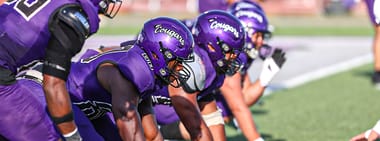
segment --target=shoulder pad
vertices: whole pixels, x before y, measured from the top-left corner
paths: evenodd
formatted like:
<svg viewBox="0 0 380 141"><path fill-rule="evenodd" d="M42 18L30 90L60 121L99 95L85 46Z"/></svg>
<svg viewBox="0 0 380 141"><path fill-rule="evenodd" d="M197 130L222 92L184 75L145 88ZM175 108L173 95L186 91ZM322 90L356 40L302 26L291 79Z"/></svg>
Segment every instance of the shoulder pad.
<svg viewBox="0 0 380 141"><path fill-rule="evenodd" d="M204 89L205 85L206 76L205 67L200 57L195 53L194 54L194 62L186 63L184 63L184 67L190 70L191 74L189 78L186 82L183 87L186 92L190 92L191 93L197 91L201 91Z"/></svg>
<svg viewBox="0 0 380 141"><path fill-rule="evenodd" d="M75 5L68 5L70 6L65 6L60 9L58 16L59 19L62 20L73 28L74 28L76 32L86 38L89 36L90 32L90 27L89 22L85 13L79 6Z"/></svg>

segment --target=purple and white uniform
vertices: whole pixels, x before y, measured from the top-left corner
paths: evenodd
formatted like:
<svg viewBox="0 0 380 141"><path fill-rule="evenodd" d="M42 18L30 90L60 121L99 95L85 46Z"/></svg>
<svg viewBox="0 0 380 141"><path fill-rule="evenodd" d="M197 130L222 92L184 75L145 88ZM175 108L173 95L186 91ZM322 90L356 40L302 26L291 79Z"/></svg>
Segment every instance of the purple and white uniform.
<svg viewBox="0 0 380 141"><path fill-rule="evenodd" d="M90 27L90 32L95 33L98 29L100 20L97 13L93 13L98 9L93 5L91 1L65 0L55 1L45 0L41 0L36 3L32 3L30 7L26 2L18 0L10 0L12 1L4 2L0 7L0 50L0 67L10 70L11 72L16 73L16 68L35 60L42 60L45 56L45 50L48 45L48 40L51 36L48 27L49 18L56 10L64 5L73 4L81 5L88 16L88 23Z"/></svg>
<svg viewBox="0 0 380 141"><path fill-rule="evenodd" d="M42 68L43 64L41 63L36 63L36 64L27 69L22 71L17 74L17 78L18 82L28 87L32 94L30 98L29 96L30 101L34 101L35 105L37 105L38 106L33 106L35 111L37 111L42 115L37 119L40 120L47 125L45 126L47 127L54 126L53 122L51 121L49 117L45 116L46 112L47 112L45 108L46 107L46 103L42 85ZM78 130L81 136L84 141L102 141L104 140L96 131L91 122L86 116L76 105L72 105L73 113L75 117L75 122L78 128ZM58 132L55 132L53 129L52 133L44 133L44 135L49 136L53 134L56 136L60 136Z"/></svg>
<svg viewBox="0 0 380 141"><path fill-rule="evenodd" d="M97 12L97 8L91 1L65 0L58 0L54 1L48 0L29 1L13 0L9 0L0 5L0 101L0 115L3 115L0 119L0 134L9 140L18 140L41 141L58 140L59 136L51 122L43 104L36 98L34 94L29 85L22 81L16 81L15 77L18 67L29 63L35 60L41 60L45 58L46 50L51 34L48 25L52 15L60 8L65 5L76 5L81 6L87 16L88 25L91 33L95 33L98 29L99 19Z"/></svg>
<svg viewBox="0 0 380 141"><path fill-rule="evenodd" d="M222 86L225 76L224 74L218 74L213 66L211 61L206 51L199 47L194 47L194 57L195 61L183 66L187 67L192 72L191 77L188 79L187 84L189 87L190 91L200 91L197 97L198 100L203 100L208 98L213 97L212 91ZM159 91L155 92L152 97L153 103L156 104L154 107L156 118L159 125L169 124L179 120L178 116L171 105L169 94L167 87Z"/></svg>
<svg viewBox="0 0 380 141"><path fill-rule="evenodd" d="M88 50L83 56L91 56L87 58L82 57L78 62L72 63L70 74L67 81L67 85L72 102L82 110L90 120L92 120L97 131L107 140L121 140L116 127L114 123L114 119L110 116L112 103L112 95L101 86L97 79L96 71L100 64L105 63L111 63L116 65L120 70L124 77L133 83L143 99L151 95L155 91L162 88L160 80L155 78L155 76L148 66L149 60L146 56L146 54L139 46L133 46L127 49L114 50L100 54L92 50Z"/></svg>
<svg viewBox="0 0 380 141"><path fill-rule="evenodd" d="M375 25L379 25L380 23L380 2L375 0L365 0L365 1L367 5L368 12L371 22Z"/></svg>

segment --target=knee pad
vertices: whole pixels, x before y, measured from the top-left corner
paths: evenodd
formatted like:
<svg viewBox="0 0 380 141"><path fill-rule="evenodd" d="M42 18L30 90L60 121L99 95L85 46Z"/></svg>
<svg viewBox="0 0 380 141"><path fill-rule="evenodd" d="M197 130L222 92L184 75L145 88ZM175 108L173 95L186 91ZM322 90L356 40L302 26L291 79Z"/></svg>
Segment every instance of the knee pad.
<svg viewBox="0 0 380 141"><path fill-rule="evenodd" d="M206 115L202 115L203 118L206 123L207 126L211 126L220 124L224 125L224 120L222 114L222 110L218 108L217 111L214 112Z"/></svg>

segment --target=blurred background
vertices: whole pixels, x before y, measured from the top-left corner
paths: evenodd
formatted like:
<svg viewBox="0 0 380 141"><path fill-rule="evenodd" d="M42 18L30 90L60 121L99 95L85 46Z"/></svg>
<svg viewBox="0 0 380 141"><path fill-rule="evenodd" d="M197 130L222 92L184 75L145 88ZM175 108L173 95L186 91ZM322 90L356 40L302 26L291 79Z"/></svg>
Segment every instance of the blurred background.
<svg viewBox="0 0 380 141"><path fill-rule="evenodd" d="M283 68L270 84L264 97L261 98L260 102L251 108L252 113L258 129L266 141L347 141L352 137L372 127L380 117L377 112L380 111L380 92L374 88L370 80L373 69L372 44L374 30L367 13L367 8L363 0L265 0L259 2L266 13L270 23L274 28L273 37L268 43L273 46L284 49L288 58ZM133 38L141 28L144 21L157 16L168 16L180 19L192 19L198 15L198 0L126 0L123 5L121 13L112 20L103 18L98 34L87 42L87 46L97 46L101 44L114 43L118 41ZM228 141L241 141L245 139L241 132L228 123L226 129ZM260 72L262 60L256 60L249 71L253 82Z"/></svg>
<svg viewBox="0 0 380 141"><path fill-rule="evenodd" d="M261 0L260 4L266 13L270 23L274 28L273 36L269 44L277 48L281 48L286 51L287 61L282 69L269 86L265 96L261 98L260 102L250 108L260 132L266 141L347 141L352 137L372 127L380 117L380 101L380 91L374 88L370 80L373 68L372 45L374 30L367 13L367 8L363 0ZM167 16L182 19L192 19L198 15L198 0L124 0L120 13L113 19L109 19L102 16L101 27L98 33L88 39L85 44L85 48L96 48L102 45L116 45L123 41L135 38L145 21L158 16ZM241 141L245 139L240 131L227 124L226 129L228 141ZM262 61L258 59L249 71L253 82L260 71Z"/></svg>
<svg viewBox="0 0 380 141"><path fill-rule="evenodd" d="M324 34L364 35L368 35L372 33L372 29L368 18L366 6L364 2L360 0L265 0L260 2L259 2L268 16L270 23L277 29L273 34L284 35L297 35L301 34L316 35ZM198 0L125 0L119 14L114 20L111 20L104 18L102 24L104 28L99 32L102 34L115 34L115 28L121 26L125 29L122 33L133 33L138 32L142 23L150 18L157 16L168 16L181 19L194 18L198 13ZM111 24L113 28L107 26ZM351 30L346 30L348 28Z"/></svg>

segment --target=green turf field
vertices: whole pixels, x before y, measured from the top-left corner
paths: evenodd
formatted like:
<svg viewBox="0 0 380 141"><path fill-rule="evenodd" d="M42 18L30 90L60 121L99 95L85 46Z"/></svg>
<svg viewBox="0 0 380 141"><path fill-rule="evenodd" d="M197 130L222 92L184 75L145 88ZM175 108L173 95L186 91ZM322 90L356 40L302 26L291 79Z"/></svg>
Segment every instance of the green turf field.
<svg viewBox="0 0 380 141"><path fill-rule="evenodd" d="M259 130L266 141L347 141L352 137L359 133L368 129L373 126L380 117L378 113L380 110L380 91L374 89L369 81L372 70L372 64L368 64L355 69L302 85L298 87L273 93L263 99L264 104L261 106L257 105L252 107L251 109ZM227 126L228 140L235 141L245 140L244 136L240 133L236 132L231 126Z"/></svg>

